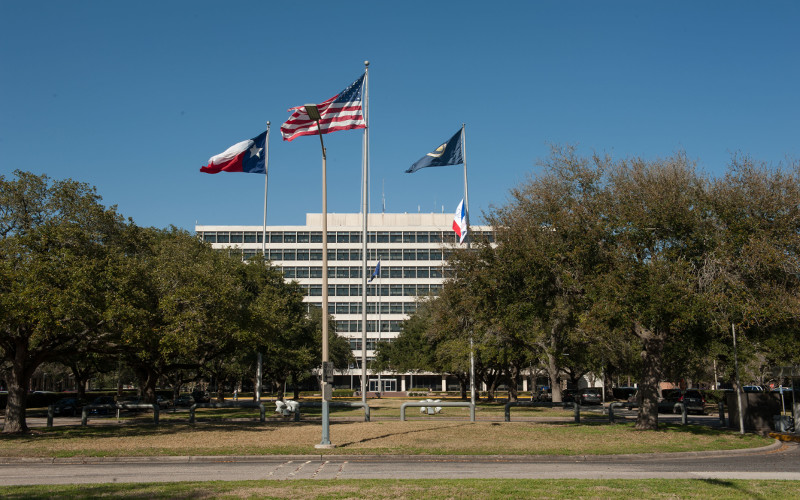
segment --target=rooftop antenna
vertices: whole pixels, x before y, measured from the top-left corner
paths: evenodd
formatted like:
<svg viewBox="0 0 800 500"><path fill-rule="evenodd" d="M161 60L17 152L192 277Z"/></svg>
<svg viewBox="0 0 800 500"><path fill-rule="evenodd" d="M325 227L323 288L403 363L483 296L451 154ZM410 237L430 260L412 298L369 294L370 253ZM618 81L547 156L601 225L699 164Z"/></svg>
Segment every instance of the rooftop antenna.
<svg viewBox="0 0 800 500"><path fill-rule="evenodd" d="M382 213L385 214L386 205L385 200L385 179L383 179L382 182Z"/></svg>

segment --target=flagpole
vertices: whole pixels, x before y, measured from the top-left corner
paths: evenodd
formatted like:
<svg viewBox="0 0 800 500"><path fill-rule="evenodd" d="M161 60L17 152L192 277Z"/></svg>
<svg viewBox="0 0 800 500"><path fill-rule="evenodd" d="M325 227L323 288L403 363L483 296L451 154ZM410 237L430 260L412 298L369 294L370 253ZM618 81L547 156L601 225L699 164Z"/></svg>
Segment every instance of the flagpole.
<svg viewBox="0 0 800 500"><path fill-rule="evenodd" d="M466 240L467 250L471 247L470 241L472 237L472 234L470 229L468 191L467 172L467 160L465 134L465 123L462 123L462 135L461 140L464 169L464 201L466 208L466 221L467 231ZM471 403L475 405L475 365L473 339L473 333L471 330L470 335L470 385Z"/></svg>
<svg viewBox="0 0 800 500"><path fill-rule="evenodd" d="M266 236L267 214L267 200L269 149L270 121L267 121L267 128L265 142L265 181L264 194L263 217L262 242L262 256L266 262ZM263 356L260 349L257 354L255 400L260 402L262 389L263 367Z"/></svg>
<svg viewBox="0 0 800 500"><path fill-rule="evenodd" d="M361 391L362 403L366 404L367 377L366 370L367 314L367 293L368 287L367 282L368 235L369 192L368 188L369 168L369 71L369 61L365 61L364 96L363 95L365 125L363 141L362 162L362 247L362 338L361 361ZM368 420L367 413L364 420Z"/></svg>

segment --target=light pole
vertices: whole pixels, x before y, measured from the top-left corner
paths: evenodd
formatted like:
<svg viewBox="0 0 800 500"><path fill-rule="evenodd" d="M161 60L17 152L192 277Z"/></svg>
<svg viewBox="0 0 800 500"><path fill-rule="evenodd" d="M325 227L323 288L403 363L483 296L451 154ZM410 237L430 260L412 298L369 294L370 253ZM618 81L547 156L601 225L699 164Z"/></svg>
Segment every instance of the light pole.
<svg viewBox="0 0 800 500"><path fill-rule="evenodd" d="M329 404L332 394L332 389L326 379L329 371L328 326L328 266L327 243L327 200L326 177L326 150L324 145L320 123L321 116L316 104L306 104L304 107L310 119L316 122L319 134L322 151L322 369L321 378L322 400L322 435L321 442L314 447L319 448L331 448L335 446L330 443L329 422Z"/></svg>

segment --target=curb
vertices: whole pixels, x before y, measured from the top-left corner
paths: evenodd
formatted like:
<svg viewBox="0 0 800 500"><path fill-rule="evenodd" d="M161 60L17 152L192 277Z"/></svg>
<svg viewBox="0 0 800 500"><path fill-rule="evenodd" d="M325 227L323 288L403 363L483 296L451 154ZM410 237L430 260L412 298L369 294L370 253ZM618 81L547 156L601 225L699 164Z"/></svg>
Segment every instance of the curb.
<svg viewBox="0 0 800 500"><path fill-rule="evenodd" d="M755 455L773 451L782 448L784 440L777 438L775 442L769 445L757 448L687 452L640 454L594 455L347 455L325 454L301 455L177 456L72 457L0 457L0 464L50 463L55 464L71 464L154 463L176 464L185 463L221 463L228 462L265 463L314 460L344 462L376 462L385 463L414 461L419 462L451 462L494 463L499 462L522 463L567 463L625 461L633 459L642 460L658 460L666 458L680 459L739 455ZM800 437L789 440L800 442Z"/></svg>

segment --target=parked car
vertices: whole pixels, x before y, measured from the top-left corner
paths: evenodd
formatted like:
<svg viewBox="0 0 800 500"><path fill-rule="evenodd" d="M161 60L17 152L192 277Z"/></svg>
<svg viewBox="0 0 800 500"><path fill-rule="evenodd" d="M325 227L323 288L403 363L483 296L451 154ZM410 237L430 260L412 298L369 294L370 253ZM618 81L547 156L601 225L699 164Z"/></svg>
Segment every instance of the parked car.
<svg viewBox="0 0 800 500"><path fill-rule="evenodd" d="M189 394L182 394L175 398L174 403L174 407L188 407L192 406L195 402L194 398Z"/></svg>
<svg viewBox="0 0 800 500"><path fill-rule="evenodd" d="M699 390L691 389L683 391L677 389L675 390L663 391L664 397L658 404L658 411L662 413L681 413L681 408L678 403L684 403L687 413L692 413L705 414L705 398Z"/></svg>
<svg viewBox="0 0 800 500"><path fill-rule="evenodd" d="M577 400L580 405L602 405L602 393L600 388L584 388L579 391L575 396Z"/></svg>
<svg viewBox="0 0 800 500"><path fill-rule="evenodd" d="M73 416L80 415L84 402L76 398L62 398L53 403L54 411L54 415L59 416Z"/></svg>
<svg viewBox="0 0 800 500"><path fill-rule="evenodd" d="M172 405L171 401L159 395L157 395L156 399L156 403L157 403L160 409L168 408Z"/></svg>
<svg viewBox="0 0 800 500"><path fill-rule="evenodd" d="M576 400L576 395L578 392L578 390L572 389L567 389L563 391L562 392L562 401L565 402L575 402Z"/></svg>
<svg viewBox="0 0 800 500"><path fill-rule="evenodd" d="M92 401L90 405L106 405L115 406L116 402L113 396L99 396ZM92 408L89 410L90 414L97 415L106 415L114 413L115 409L109 407L105 408Z"/></svg>
<svg viewBox="0 0 800 500"><path fill-rule="evenodd" d="M754 385L747 385L742 387L744 393L745 392L764 392L764 388L760 386Z"/></svg>

